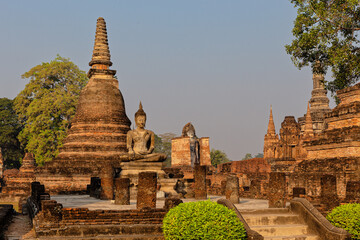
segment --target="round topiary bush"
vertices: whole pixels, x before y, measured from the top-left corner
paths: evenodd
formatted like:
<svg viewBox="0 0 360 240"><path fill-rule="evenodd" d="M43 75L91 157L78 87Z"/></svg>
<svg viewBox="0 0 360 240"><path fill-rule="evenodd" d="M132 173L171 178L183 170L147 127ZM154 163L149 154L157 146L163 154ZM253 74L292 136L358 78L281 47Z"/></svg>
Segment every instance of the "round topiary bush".
<svg viewBox="0 0 360 240"><path fill-rule="evenodd" d="M352 234L353 239L360 239L360 204L356 203L354 204L347 204L341 205L333 209L326 217L334 226L345 229L347 231L351 234Z"/></svg>
<svg viewBox="0 0 360 240"><path fill-rule="evenodd" d="M246 239L246 232L242 223L238 218L234 211L218 203L209 200L205 201L182 203L169 211L166 215L163 221L163 232L166 240L191 239L205 239L209 240L214 239L218 240L221 239Z"/></svg>

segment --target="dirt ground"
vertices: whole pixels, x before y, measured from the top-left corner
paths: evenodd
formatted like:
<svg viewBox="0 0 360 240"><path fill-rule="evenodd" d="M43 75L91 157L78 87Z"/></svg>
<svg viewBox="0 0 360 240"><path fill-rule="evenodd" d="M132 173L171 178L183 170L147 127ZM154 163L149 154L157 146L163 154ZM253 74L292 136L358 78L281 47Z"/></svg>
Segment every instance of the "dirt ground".
<svg viewBox="0 0 360 240"><path fill-rule="evenodd" d="M27 215L23 215L19 213L16 213L13 217L12 221L5 232L5 240L9 240L28 239L35 239L34 236L35 236L33 231L32 230L31 222L29 216Z"/></svg>

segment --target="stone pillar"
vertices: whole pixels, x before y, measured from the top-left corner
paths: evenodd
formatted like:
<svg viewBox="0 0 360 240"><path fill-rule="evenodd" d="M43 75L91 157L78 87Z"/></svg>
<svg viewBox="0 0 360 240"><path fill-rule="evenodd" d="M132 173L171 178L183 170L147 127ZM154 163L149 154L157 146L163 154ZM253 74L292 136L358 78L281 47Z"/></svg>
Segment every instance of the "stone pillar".
<svg viewBox="0 0 360 240"><path fill-rule="evenodd" d="M231 175L227 177L226 186L225 191L226 199L230 200L231 202L235 204L239 203L239 180L237 176L231 176Z"/></svg>
<svg viewBox="0 0 360 240"><path fill-rule="evenodd" d="M269 186L268 196L269 204L269 208L284 208L286 203L285 197L286 195L286 178L285 173L273 172L270 173Z"/></svg>
<svg viewBox="0 0 360 240"><path fill-rule="evenodd" d="M205 199L207 198L206 179L206 166L196 165L195 166L194 176L195 184L194 190L195 194L195 199Z"/></svg>
<svg viewBox="0 0 360 240"><path fill-rule="evenodd" d="M128 178L116 178L115 181L115 204L122 205L130 205L130 179Z"/></svg>
<svg viewBox="0 0 360 240"><path fill-rule="evenodd" d="M156 208L156 199L157 179L157 173L155 172L140 172L139 175L138 183L137 202L137 209L140 209L148 207L152 208Z"/></svg>
<svg viewBox="0 0 360 240"><path fill-rule="evenodd" d="M100 199L105 200L111 200L113 199L114 191L114 185L113 172L114 172L113 168L110 164L106 164L102 170L101 173L101 188Z"/></svg>

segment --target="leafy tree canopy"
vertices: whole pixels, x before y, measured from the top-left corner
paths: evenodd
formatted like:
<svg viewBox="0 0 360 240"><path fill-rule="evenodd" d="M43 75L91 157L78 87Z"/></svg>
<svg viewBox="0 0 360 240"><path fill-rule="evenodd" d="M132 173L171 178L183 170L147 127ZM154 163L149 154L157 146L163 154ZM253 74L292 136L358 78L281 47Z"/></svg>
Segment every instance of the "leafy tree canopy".
<svg viewBox="0 0 360 240"><path fill-rule="evenodd" d="M210 152L211 164L216 167L217 165L228 162L230 161L225 152L224 152L220 150L214 149L212 148Z"/></svg>
<svg viewBox="0 0 360 240"><path fill-rule="evenodd" d="M167 159L165 161L165 165L168 167L172 166L171 165L171 139L175 138L176 136L176 134L172 133L165 133L163 134L155 135L155 147L154 152L159 153L163 153L167 155Z"/></svg>
<svg viewBox="0 0 360 240"><path fill-rule="evenodd" d="M22 129L22 125L20 123L13 107L13 100L5 98L0 98L0 148L1 148L4 160L5 168L17 168L20 166L20 162L23 156L23 152L20 146L20 142L18 141L17 137L19 133Z"/></svg>
<svg viewBox="0 0 360 240"><path fill-rule="evenodd" d="M360 29L360 0L290 0L298 10L297 16L294 23L293 34L295 38L290 45L286 45L286 50L288 54L292 55L292 60L299 69L310 64L314 73L325 73L330 68L332 72L333 81L326 82L326 87L334 95L337 90L350 86L360 79L360 45L358 32Z"/></svg>
<svg viewBox="0 0 360 240"><path fill-rule="evenodd" d="M246 153L244 157L243 156L242 160L252 159L253 157L251 153Z"/></svg>
<svg viewBox="0 0 360 240"><path fill-rule="evenodd" d="M34 67L22 75L22 78L30 79L24 90L15 98L15 108L19 116L21 121L24 125L24 129L20 132L19 137L20 142L26 146L26 150L33 153L38 164L43 166L44 162L50 161L58 154L58 150L61 145L63 140L66 135L66 131L69 127L70 121L76 110L77 103L81 89L85 86L88 80L84 71L82 71L72 62L68 59L58 56L50 62L41 64Z"/></svg>

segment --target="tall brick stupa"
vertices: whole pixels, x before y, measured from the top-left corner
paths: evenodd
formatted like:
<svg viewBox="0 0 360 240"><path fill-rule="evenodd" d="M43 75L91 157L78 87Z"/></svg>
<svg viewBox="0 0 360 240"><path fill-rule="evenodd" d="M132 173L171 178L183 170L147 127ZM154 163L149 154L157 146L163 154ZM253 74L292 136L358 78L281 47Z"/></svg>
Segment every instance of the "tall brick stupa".
<svg viewBox="0 0 360 240"><path fill-rule="evenodd" d="M71 123L71 127L57 158L37 170L37 181L39 181L52 192L71 191L78 191L86 189L86 185L90 183L90 177L98 176L102 167L106 164L119 165L121 161L121 155L127 152L126 143L126 135L130 128L131 123L126 114L124 100L118 85L118 80L114 78L116 71L108 68L112 65L108 43L107 33L105 20L100 17L97 22L95 41L92 58L89 64L91 68L88 73L89 81L81 92L78 103L76 113Z"/></svg>

